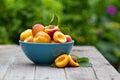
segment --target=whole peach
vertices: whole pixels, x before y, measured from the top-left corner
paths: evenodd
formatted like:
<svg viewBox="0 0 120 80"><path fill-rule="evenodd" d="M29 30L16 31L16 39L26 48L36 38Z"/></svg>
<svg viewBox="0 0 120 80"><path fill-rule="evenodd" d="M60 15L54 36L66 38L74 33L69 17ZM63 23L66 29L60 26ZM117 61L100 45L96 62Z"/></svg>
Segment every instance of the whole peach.
<svg viewBox="0 0 120 80"><path fill-rule="evenodd" d="M42 25L40 24L35 24L32 28L32 32L34 37L36 33L40 31L44 31L45 29L46 28Z"/></svg>
<svg viewBox="0 0 120 80"><path fill-rule="evenodd" d="M28 37L30 36L34 36L32 34L32 30L30 29L28 29L24 31L20 34L20 40L23 41Z"/></svg>
<svg viewBox="0 0 120 80"><path fill-rule="evenodd" d="M71 36L69 35L65 35L66 37L67 42L71 42L72 40Z"/></svg>
<svg viewBox="0 0 120 80"><path fill-rule="evenodd" d="M35 38L34 36L33 42L38 43L50 43L51 41L51 40L50 36L46 33L42 31L41 31L37 33L36 32Z"/></svg>
<svg viewBox="0 0 120 80"><path fill-rule="evenodd" d="M33 36L28 36L30 37L25 38L24 42L33 42Z"/></svg>

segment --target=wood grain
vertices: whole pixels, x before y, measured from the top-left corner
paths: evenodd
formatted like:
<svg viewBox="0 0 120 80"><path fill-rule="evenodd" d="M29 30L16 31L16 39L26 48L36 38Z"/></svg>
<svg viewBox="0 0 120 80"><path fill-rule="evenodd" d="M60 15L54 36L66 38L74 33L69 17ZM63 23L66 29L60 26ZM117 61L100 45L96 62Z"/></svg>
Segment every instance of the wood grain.
<svg viewBox="0 0 120 80"><path fill-rule="evenodd" d="M114 67L113 69L113 67L102 55L96 48L92 47L74 47L73 52L75 54L79 56L80 57L88 57L89 58L91 63L92 63L92 68L94 72L94 76L95 75L97 80L114 80L118 79L118 80L120 79L120 75L115 69ZM118 78L119 76L119 79Z"/></svg>
<svg viewBox="0 0 120 80"><path fill-rule="evenodd" d="M120 75L115 69L102 55L95 47L91 46L74 46L71 51L71 53L72 53L79 56L80 57L87 57L89 58L91 63L92 63L92 67L75 67L57 68L53 68L47 65L37 65L32 63L24 54L20 47L21 46L15 45L0 45L0 80L120 80Z"/></svg>
<svg viewBox="0 0 120 80"><path fill-rule="evenodd" d="M93 71L91 67L80 67L74 68L76 67L72 68L73 67L69 68L65 68L67 79L68 80L96 80L96 76L95 76Z"/></svg>
<svg viewBox="0 0 120 80"><path fill-rule="evenodd" d="M28 58L22 57L16 57L16 59L14 61L9 67L5 75L4 80L27 80L31 79L34 80L34 76L35 66L33 63L29 62L30 61L26 59Z"/></svg>
<svg viewBox="0 0 120 80"><path fill-rule="evenodd" d="M35 80L66 80L66 76L64 70L64 68L53 68L49 66L43 66L37 65L36 68L36 74L35 72L36 76L35 74Z"/></svg>
<svg viewBox="0 0 120 80"><path fill-rule="evenodd" d="M14 60L14 58L12 57L8 58L10 57L1 57L0 60L0 80L2 80L4 77L9 67L12 63Z"/></svg>

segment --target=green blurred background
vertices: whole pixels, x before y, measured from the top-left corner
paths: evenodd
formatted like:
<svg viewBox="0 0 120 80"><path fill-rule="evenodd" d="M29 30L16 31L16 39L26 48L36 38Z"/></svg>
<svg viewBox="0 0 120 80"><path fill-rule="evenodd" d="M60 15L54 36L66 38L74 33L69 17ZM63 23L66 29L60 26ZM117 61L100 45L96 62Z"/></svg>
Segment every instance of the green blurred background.
<svg viewBox="0 0 120 80"><path fill-rule="evenodd" d="M109 61L119 72L120 70L120 4L119 6L120 1L118 0L70 0L0 0L0 44L18 44L19 36L21 32L29 28L32 28L33 24L40 23L44 25L49 25L49 23L54 13L58 16L59 20L59 27L62 29L63 33L71 35L72 37L75 41L75 45L81 46L82 45L91 45L96 47Z"/></svg>

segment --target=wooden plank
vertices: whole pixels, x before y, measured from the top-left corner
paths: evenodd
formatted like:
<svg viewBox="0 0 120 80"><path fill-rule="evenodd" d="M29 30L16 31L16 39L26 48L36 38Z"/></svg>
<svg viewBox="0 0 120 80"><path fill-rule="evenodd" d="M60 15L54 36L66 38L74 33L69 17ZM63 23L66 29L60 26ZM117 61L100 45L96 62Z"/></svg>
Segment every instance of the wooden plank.
<svg viewBox="0 0 120 80"><path fill-rule="evenodd" d="M0 57L7 57L14 56L20 54L20 55L24 53L21 53L22 51L20 47L18 46L9 46L7 49L6 46L2 46L0 49Z"/></svg>
<svg viewBox="0 0 120 80"><path fill-rule="evenodd" d="M120 78L119 73L115 70L115 68L113 68L113 66L105 59L105 57L102 56L102 54L97 49L93 50L93 53L96 53L94 54L95 57L90 58L93 65L93 68L95 70L95 72L98 79L101 80L105 79L105 80L114 80L114 79L119 77ZM96 55L96 56L95 55ZM104 73L104 74L103 74Z"/></svg>
<svg viewBox="0 0 120 80"><path fill-rule="evenodd" d="M0 45L0 80L2 80L6 73L6 72L9 67L13 62L15 58L17 49L16 47L19 47L15 45L11 46L12 45ZM15 48L16 48L16 49L15 50ZM12 52L12 53L11 54L11 52Z"/></svg>
<svg viewBox="0 0 120 80"><path fill-rule="evenodd" d="M4 76L5 75L8 68L12 63L14 61L14 57L0 57L0 80L3 80Z"/></svg>
<svg viewBox="0 0 120 80"><path fill-rule="evenodd" d="M97 80L91 67L80 67L74 68L76 67L72 68L73 67L69 68L65 68L66 76L67 76L67 80Z"/></svg>
<svg viewBox="0 0 120 80"><path fill-rule="evenodd" d="M18 47L18 45L0 45L0 49L5 49Z"/></svg>
<svg viewBox="0 0 120 80"><path fill-rule="evenodd" d="M93 47L85 47L87 48L83 47L79 47L78 49L78 46L76 50L75 48L77 47L74 47L74 50L73 50L70 52L80 57L88 57L89 58L91 63L94 65L102 65L100 64L105 65L111 64L100 54L102 53L100 53ZM89 49L88 50L88 48L89 48ZM81 51L78 51L79 50Z"/></svg>
<svg viewBox="0 0 120 80"><path fill-rule="evenodd" d="M103 66L106 71L107 71L109 75L112 79L112 80L120 80L120 74L118 73L112 65L105 65ZM118 79L118 78L119 78L119 79Z"/></svg>
<svg viewBox="0 0 120 80"><path fill-rule="evenodd" d="M66 80L66 76L64 70L64 68L53 68L49 66L45 66L37 65L36 67L36 71L35 75L36 73L35 80Z"/></svg>
<svg viewBox="0 0 120 80"><path fill-rule="evenodd" d="M7 71L5 77L4 75L4 80L34 80L34 77L35 65L29 61L26 57L16 57L16 58L13 63L14 64L11 64Z"/></svg>
<svg viewBox="0 0 120 80"><path fill-rule="evenodd" d="M119 76L115 76L112 80L120 80L120 77Z"/></svg>
<svg viewBox="0 0 120 80"><path fill-rule="evenodd" d="M95 73L98 80L112 80L111 76L109 74L105 69L104 67L103 69L103 65L97 67L93 65L93 68Z"/></svg>
<svg viewBox="0 0 120 80"><path fill-rule="evenodd" d="M83 47L76 47L78 48L74 47L73 53L74 53L80 57L88 57L89 58L91 63L92 63L92 67L97 79L100 80L111 80L118 79L119 80L120 78L119 74L111 65L102 55L96 48L92 47L85 47L87 48Z"/></svg>
<svg viewBox="0 0 120 80"><path fill-rule="evenodd" d="M114 66L108 65L95 66L97 65L94 66L93 64L93 68L97 77L97 79L102 80L120 80L120 74L112 67Z"/></svg>
<svg viewBox="0 0 120 80"><path fill-rule="evenodd" d="M71 51L71 53L78 55L80 57L88 57L93 66L91 67L79 67L75 68L69 67L60 69L58 68L53 68L49 66L45 66L37 65L32 64L31 61L26 58L23 52L20 47L21 46L12 45L6 46L2 45L1 47L0 45L0 80L34 80L120 80L120 75L102 55L95 47L88 46L84 46L78 47L80 46L74 46Z"/></svg>

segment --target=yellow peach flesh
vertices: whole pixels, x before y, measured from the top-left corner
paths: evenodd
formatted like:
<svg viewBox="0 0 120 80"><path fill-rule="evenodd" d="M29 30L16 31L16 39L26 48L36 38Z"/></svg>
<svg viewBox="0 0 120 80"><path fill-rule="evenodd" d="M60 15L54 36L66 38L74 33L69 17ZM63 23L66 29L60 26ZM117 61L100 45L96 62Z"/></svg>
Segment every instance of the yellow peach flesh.
<svg viewBox="0 0 120 80"><path fill-rule="evenodd" d="M78 67L80 65L78 63L74 61L70 55L68 55L69 59L69 65L74 67Z"/></svg>
<svg viewBox="0 0 120 80"><path fill-rule="evenodd" d="M67 65L69 61L68 62L69 59L67 54L64 54L60 56L56 59L55 58L55 63L57 67L61 68L66 66Z"/></svg>
<svg viewBox="0 0 120 80"><path fill-rule="evenodd" d="M66 42L66 38L64 34L62 32L58 31L56 31L53 36L54 41L62 43Z"/></svg>

